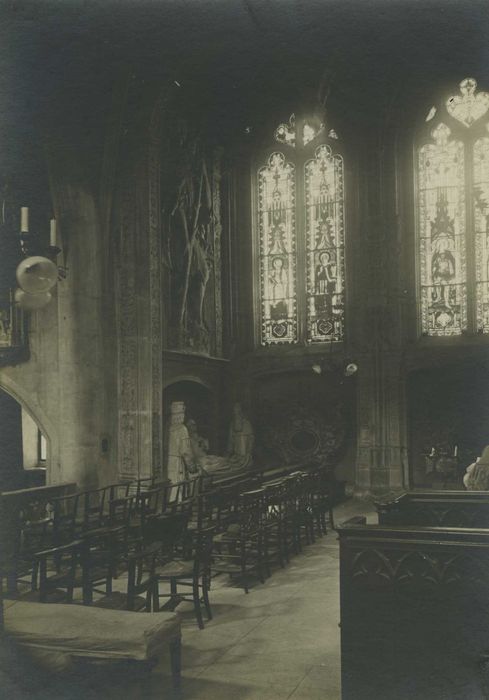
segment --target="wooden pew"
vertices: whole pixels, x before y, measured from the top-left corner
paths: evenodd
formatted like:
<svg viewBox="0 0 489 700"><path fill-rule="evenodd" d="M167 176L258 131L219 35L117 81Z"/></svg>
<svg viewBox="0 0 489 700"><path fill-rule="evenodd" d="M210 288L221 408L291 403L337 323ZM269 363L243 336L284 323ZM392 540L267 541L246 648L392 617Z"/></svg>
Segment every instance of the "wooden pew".
<svg viewBox="0 0 489 700"><path fill-rule="evenodd" d="M375 502L379 518L379 524L390 525L410 525L454 527L489 528L489 492L475 491L429 491L425 492L407 492L395 499L387 502Z"/></svg>
<svg viewBox="0 0 489 700"><path fill-rule="evenodd" d="M415 698L436 700L489 697L487 663L489 659L489 530L477 529L367 525L365 518L355 518L337 527L340 544L340 591L341 613L342 700L411 700Z"/></svg>

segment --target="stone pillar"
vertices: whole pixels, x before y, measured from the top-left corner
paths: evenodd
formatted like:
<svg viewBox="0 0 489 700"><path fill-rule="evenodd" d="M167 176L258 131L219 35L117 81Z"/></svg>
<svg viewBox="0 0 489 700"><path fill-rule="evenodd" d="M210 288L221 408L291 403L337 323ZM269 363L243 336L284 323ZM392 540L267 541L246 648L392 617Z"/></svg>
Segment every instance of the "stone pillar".
<svg viewBox="0 0 489 700"><path fill-rule="evenodd" d="M407 459L404 396L403 351L403 329L401 245L400 221L396 211L396 171L394 165L384 154L393 155L380 140L373 139L365 144L360 169L364 175L360 187L360 211L356 253L358 274L357 281L361 292L357 294L356 302L358 306L356 337L358 350L355 356L359 365L357 392L357 455L355 489L359 495L399 490L407 485Z"/></svg>
<svg viewBox="0 0 489 700"><path fill-rule="evenodd" d="M145 137L135 142L123 144L124 164L119 184L117 208L121 214L112 223L119 243L116 267L116 301L118 364L119 456L119 477L125 479L141 478L160 473L162 462L161 292L160 220L159 171L160 165L159 148L159 123L152 121Z"/></svg>

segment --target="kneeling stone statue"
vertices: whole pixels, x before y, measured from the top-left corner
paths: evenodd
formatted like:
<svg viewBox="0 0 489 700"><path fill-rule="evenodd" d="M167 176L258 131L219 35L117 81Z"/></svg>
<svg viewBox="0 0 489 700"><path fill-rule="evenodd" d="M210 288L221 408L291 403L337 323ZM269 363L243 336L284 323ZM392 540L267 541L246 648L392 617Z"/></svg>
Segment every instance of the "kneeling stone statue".
<svg viewBox="0 0 489 700"><path fill-rule="evenodd" d="M486 446L483 451L481 456L477 458L475 462L469 465L463 478L464 484L467 490L489 491L489 446Z"/></svg>

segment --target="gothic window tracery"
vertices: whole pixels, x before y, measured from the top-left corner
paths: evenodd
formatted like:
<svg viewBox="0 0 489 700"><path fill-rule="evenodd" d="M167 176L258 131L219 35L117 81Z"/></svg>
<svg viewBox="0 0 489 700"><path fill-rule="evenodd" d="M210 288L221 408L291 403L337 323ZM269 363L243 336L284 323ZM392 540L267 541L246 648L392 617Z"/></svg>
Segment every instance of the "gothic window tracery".
<svg viewBox="0 0 489 700"><path fill-rule="evenodd" d="M332 128L327 133L324 121L316 119L297 119L293 114L288 122L280 124L274 132L274 139L283 147L268 154L266 162L258 170L257 184L258 194L258 254L260 307L261 311L260 340L261 345L283 345L305 341L309 343L342 341L344 333L344 177L342 156L336 152L337 144L330 145L331 140L338 141L338 136Z"/></svg>
<svg viewBox="0 0 489 700"><path fill-rule="evenodd" d="M426 131L417 148L417 248L419 279L420 322L422 334L430 336L457 336L465 332L489 333L489 138L487 134L489 123L484 118L489 109L489 93L476 92L477 82L472 78L466 78L460 84L460 94L449 97L439 109L432 107L428 115Z"/></svg>

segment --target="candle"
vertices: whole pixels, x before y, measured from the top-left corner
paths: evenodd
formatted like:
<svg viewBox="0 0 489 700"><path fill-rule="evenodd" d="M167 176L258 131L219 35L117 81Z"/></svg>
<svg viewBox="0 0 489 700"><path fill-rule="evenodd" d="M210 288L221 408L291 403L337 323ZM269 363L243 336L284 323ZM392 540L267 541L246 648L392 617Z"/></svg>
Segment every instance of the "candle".
<svg viewBox="0 0 489 700"><path fill-rule="evenodd" d="M458 446L456 445L454 449L454 457L457 457L458 451Z"/></svg>
<svg viewBox="0 0 489 700"><path fill-rule="evenodd" d="M28 207L21 207L21 233L28 233L29 231L29 211Z"/></svg>
<svg viewBox="0 0 489 700"><path fill-rule="evenodd" d="M429 455L429 457L433 457L435 454L435 450L433 446L431 449L431 451Z"/></svg>
<svg viewBox="0 0 489 700"><path fill-rule="evenodd" d="M57 240L56 233L56 218L55 220L54 218L50 220L50 246L55 247L56 245Z"/></svg>

